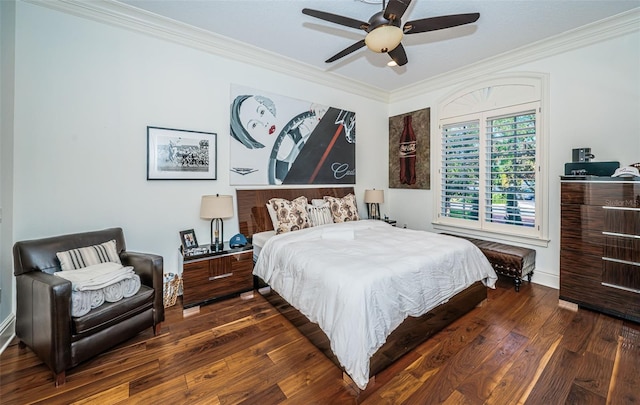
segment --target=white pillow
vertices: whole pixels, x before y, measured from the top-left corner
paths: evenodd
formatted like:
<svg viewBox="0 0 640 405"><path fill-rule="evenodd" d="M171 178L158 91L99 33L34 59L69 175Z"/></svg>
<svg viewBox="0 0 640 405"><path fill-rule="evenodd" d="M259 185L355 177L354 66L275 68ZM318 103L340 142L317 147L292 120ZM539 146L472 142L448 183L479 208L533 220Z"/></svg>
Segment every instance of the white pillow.
<svg viewBox="0 0 640 405"><path fill-rule="evenodd" d="M110 240L110 241L97 245L74 249L62 252L57 252L56 255L59 259L62 271L78 269L102 263L111 262L121 264L121 262L116 249L116 240Z"/></svg>
<svg viewBox="0 0 640 405"><path fill-rule="evenodd" d="M326 201L323 199L312 199L310 204L316 207L321 207L327 205L327 201Z"/></svg>
<svg viewBox="0 0 640 405"><path fill-rule="evenodd" d="M323 201L323 206L318 206L308 205L307 210L311 226L316 226L333 223L333 217L331 212L330 207L328 202Z"/></svg>

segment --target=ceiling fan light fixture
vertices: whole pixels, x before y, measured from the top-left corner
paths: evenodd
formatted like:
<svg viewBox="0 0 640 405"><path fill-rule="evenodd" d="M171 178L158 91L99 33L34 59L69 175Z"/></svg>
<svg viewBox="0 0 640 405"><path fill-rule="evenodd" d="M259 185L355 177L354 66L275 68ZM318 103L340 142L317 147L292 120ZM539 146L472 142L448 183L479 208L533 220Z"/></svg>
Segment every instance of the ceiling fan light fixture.
<svg viewBox="0 0 640 405"><path fill-rule="evenodd" d="M376 28L367 34L365 38L365 45L371 50L378 53L385 53L394 49L400 44L403 36L403 30L399 27L392 25L384 25Z"/></svg>

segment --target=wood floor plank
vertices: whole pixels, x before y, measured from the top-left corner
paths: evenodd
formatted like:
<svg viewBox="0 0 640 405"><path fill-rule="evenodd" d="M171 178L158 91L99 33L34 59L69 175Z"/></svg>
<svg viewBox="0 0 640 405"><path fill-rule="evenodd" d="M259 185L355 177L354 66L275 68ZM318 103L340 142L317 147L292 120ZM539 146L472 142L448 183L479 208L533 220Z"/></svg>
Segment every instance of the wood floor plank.
<svg viewBox="0 0 640 405"><path fill-rule="evenodd" d="M573 384L565 402L567 404L592 405L606 405L606 398L599 395L587 389L576 384Z"/></svg>
<svg viewBox="0 0 640 405"><path fill-rule="evenodd" d="M278 384L280 388L288 398L295 396L299 392L307 387L312 386L322 379L328 374L333 378L338 380L342 373L321 351L313 346L309 341L296 331L296 339L278 348L271 351L267 354L276 366L290 370L298 369L299 371L288 376L282 379Z"/></svg>
<svg viewBox="0 0 640 405"><path fill-rule="evenodd" d="M614 365L614 360L608 359L588 351L583 354L583 360L577 370L574 384L603 398L606 398Z"/></svg>
<svg viewBox="0 0 640 405"><path fill-rule="evenodd" d="M240 405L253 405L261 403L270 404L276 404L280 403L286 399L286 397L280 389L278 385L272 385L264 390L257 392L251 394L247 396L245 400L236 403Z"/></svg>
<svg viewBox="0 0 640 405"><path fill-rule="evenodd" d="M49 387L41 386L38 390L30 391L23 396L18 403L27 403L32 402L32 398L39 398L33 403L43 403L55 405L61 405L79 401L89 396L95 396L104 391L131 381L143 375L148 375L157 372L159 366L156 360L131 367L122 368L114 367L95 369L80 376L76 375L68 377L67 382L63 387L54 388L52 382Z"/></svg>
<svg viewBox="0 0 640 405"><path fill-rule="evenodd" d="M512 359L512 365L499 383L486 400L486 404L512 404L516 398L526 398L535 385L562 338L562 334L567 324L575 314L558 308L540 329L538 333L521 352Z"/></svg>
<svg viewBox="0 0 640 405"><path fill-rule="evenodd" d="M168 380L154 386L153 389L149 389L132 393L130 390L130 397L127 399L122 402L129 403L149 404L160 403L185 403L188 390L184 375L178 374L173 378Z"/></svg>
<svg viewBox="0 0 640 405"><path fill-rule="evenodd" d="M129 399L129 384L127 382L99 392L95 394L84 397L78 401L70 402L70 405L88 405L92 404L111 405L120 403Z"/></svg>
<svg viewBox="0 0 640 405"><path fill-rule="evenodd" d="M575 378L576 370L582 360L582 356L577 353L568 350L560 345L558 345L551 358L528 396L524 402L527 405L552 404L564 404Z"/></svg>
<svg viewBox="0 0 640 405"><path fill-rule="evenodd" d="M407 402L410 403L436 404L444 402L474 370L480 363L481 365L499 343L505 338L502 326L495 326L491 325L483 330L470 344L466 345L457 353L420 387L411 395Z"/></svg>
<svg viewBox="0 0 640 405"><path fill-rule="evenodd" d="M614 318L603 314L600 314L597 318L592 335L587 344L586 350L607 359L614 359L618 344L618 338L621 334L623 323L621 319Z"/></svg>
<svg viewBox="0 0 640 405"><path fill-rule="evenodd" d="M423 378L433 375L432 371L438 369L445 364L456 354L471 342L486 328L486 325L474 322L472 322L465 326L460 325L453 326L451 329L447 328L446 332L450 337L431 347L429 351L424 353L425 356L416 363L412 364L409 371L418 379L424 382ZM423 351L430 346L430 342L426 342L417 349Z"/></svg>
<svg viewBox="0 0 640 405"><path fill-rule="evenodd" d="M378 390L363 402L365 404L399 404L407 402L410 396L414 394L416 388L421 386L422 382L409 372L402 372L394 377L392 380L385 384L384 388Z"/></svg>
<svg viewBox="0 0 640 405"><path fill-rule="evenodd" d="M614 362L614 369L608 392L607 404L640 404L640 325L625 322L622 329Z"/></svg>
<svg viewBox="0 0 640 405"><path fill-rule="evenodd" d="M561 344L565 348L570 351L581 354L587 349L590 335L594 332L596 325L596 320L598 317L598 313L591 311L585 310L583 311L579 311L573 318L570 324L565 331Z"/></svg>
<svg viewBox="0 0 640 405"><path fill-rule="evenodd" d="M229 368L225 360L219 360L194 369L194 370L185 373L185 379L188 389L193 389L197 385L205 381L208 381L217 378L221 380L226 378L223 373L229 373Z"/></svg>
<svg viewBox="0 0 640 405"><path fill-rule="evenodd" d="M132 403L247 404L269 405L274 404L397 404L422 405L426 403L465 404L601 404L633 404L639 402L637 388L640 384L640 325L581 309L575 312L558 307L558 290L524 282L519 293L515 293L511 279L501 279L495 291L490 289L485 303L459 319L378 374L372 384L364 391L355 390L342 379L342 371L309 342L265 300L257 294L251 299L232 298L201 307L199 313L184 318L180 302L167 310L160 336L154 336L151 329L68 371L67 383L58 389L53 386L52 374L29 349L20 351L15 339L0 356L0 404L128 404Z"/></svg>
<svg viewBox="0 0 640 405"><path fill-rule="evenodd" d="M551 355L550 350L555 350L554 342L548 334L545 338L540 339L536 338L516 356L511 361L511 366L491 392L484 402L493 405L500 405L513 404L517 398L526 397L530 391L535 385L539 376L538 371L546 365L547 355ZM556 340L556 346L560 339L559 335Z"/></svg>
<svg viewBox="0 0 640 405"><path fill-rule="evenodd" d="M473 405L477 403L465 397L463 394L456 390L449 396L445 402L443 402L443 405Z"/></svg>
<svg viewBox="0 0 640 405"><path fill-rule="evenodd" d="M493 353L478 366L474 370L472 374L468 377L455 389L465 396L465 400L473 403L482 404L500 382L503 377L510 369L516 354L521 352L528 342L527 338L515 332L511 332L504 341L500 342L494 349Z"/></svg>

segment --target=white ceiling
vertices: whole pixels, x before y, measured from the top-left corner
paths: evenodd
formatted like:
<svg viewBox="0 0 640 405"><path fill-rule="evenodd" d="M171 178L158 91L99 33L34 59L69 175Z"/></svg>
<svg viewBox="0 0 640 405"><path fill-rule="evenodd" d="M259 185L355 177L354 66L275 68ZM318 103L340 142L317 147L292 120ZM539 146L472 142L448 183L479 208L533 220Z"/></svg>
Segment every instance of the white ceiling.
<svg viewBox="0 0 640 405"><path fill-rule="evenodd" d="M443 30L405 36L402 41L409 60L407 65L400 67L387 67L388 55L374 53L365 47L331 64L326 64L324 60L365 37L365 32L316 19L301 13L302 8L311 8L364 21L383 8L380 0L120 0L125 4L248 44L278 55L387 91L407 87L411 85L488 58L547 39L582 26L640 7L640 0L413 0L401 22L442 15L479 12L481 18L475 23Z"/></svg>

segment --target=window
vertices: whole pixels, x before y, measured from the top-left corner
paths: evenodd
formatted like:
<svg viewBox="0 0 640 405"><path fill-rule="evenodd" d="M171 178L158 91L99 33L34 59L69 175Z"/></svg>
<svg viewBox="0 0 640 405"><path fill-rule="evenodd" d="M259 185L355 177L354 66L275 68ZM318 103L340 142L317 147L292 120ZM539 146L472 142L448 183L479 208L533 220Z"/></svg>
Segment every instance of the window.
<svg viewBox="0 0 640 405"><path fill-rule="evenodd" d="M545 100L548 94L548 78L545 74L510 72L493 76L462 87L442 99L438 106L440 136L433 139L435 148L440 152L434 155L434 162L439 174L434 178L435 229L460 233L473 236L545 246L548 242L548 203L544 168L547 164L545 135L546 123L543 119Z"/></svg>
<svg viewBox="0 0 640 405"><path fill-rule="evenodd" d="M441 172L442 180L441 214L447 217L476 221L479 219L480 145L479 121L473 121L444 125L442 133L442 167Z"/></svg>
<svg viewBox="0 0 640 405"><path fill-rule="evenodd" d="M538 167L537 160L538 102L519 106L483 112L442 121L441 146L442 155L440 173L441 195L439 205L439 222L483 231L526 236L535 236L539 234L536 208Z"/></svg>
<svg viewBox="0 0 640 405"><path fill-rule="evenodd" d="M486 162L487 180L484 218L487 222L504 224L521 227L534 227L536 214L535 206L536 162L536 111L528 111L517 114L491 118L487 119L485 156Z"/></svg>

